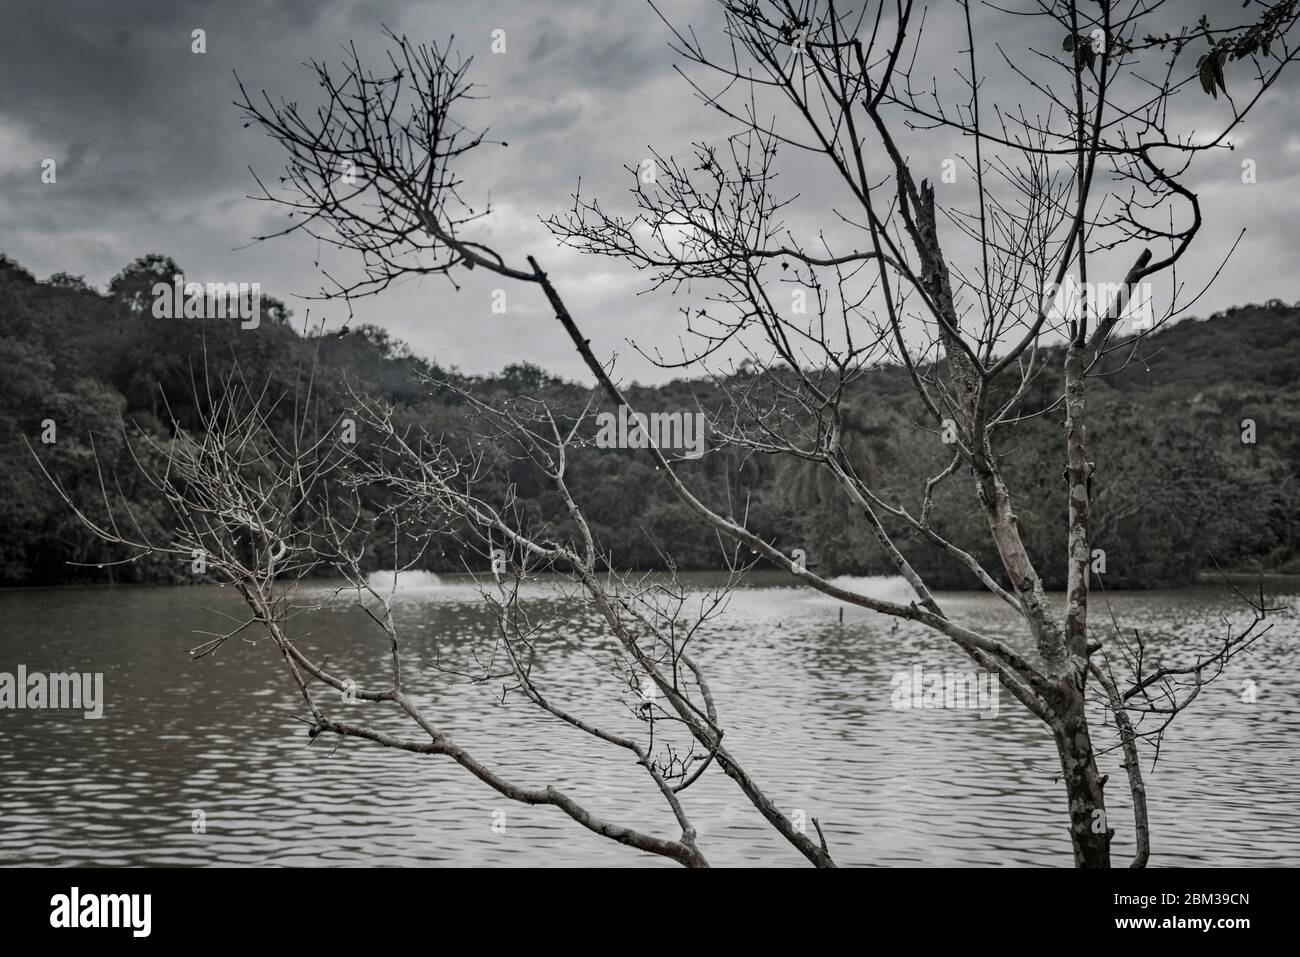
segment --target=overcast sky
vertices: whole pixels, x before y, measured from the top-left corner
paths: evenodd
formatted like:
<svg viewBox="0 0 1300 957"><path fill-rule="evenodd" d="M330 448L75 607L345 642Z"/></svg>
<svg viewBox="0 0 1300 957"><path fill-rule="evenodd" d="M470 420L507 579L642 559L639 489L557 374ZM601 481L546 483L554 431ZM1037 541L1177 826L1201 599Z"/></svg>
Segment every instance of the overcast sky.
<svg viewBox="0 0 1300 957"><path fill-rule="evenodd" d="M631 178L622 167L639 164L650 146L681 155L695 139L716 140L729 131L721 117L700 105L675 70L667 30L643 0L224 0L220 2L63 0L0 5L0 250L42 278L65 270L102 289L125 264L148 251L170 254L193 280L260 281L264 292L282 298L300 317L322 281L312 263L316 246L304 236L239 249L278 221L269 207L245 198L254 189L248 166L270 176L279 168L274 145L255 129L244 129L233 104L235 70L248 86L312 104L313 88L301 63L308 58L339 59L341 42L356 41L363 54L382 50L381 24L417 39L447 40L474 58L473 77L491 98L483 114L510 148L484 151L463 174L470 197L482 199L490 189L497 215L478 234L515 262L531 251L550 271L600 354L620 353L620 376L650 382L667 376L629 350L626 340L670 349L680 330L675 302L663 296L636 296L644 281L609 261L558 249L537 217L564 209L577 183L612 206L624 205ZM1300 126L1297 122L1295 72L1250 121L1236 151L1207 158L1193 176L1208 224L1181 278L1208 276L1242 227L1248 235L1210 293L1192 311L1201 316L1239 302L1300 299L1300 271L1295 264L1300 208ZM385 326L420 354L470 372L492 371L525 359L568 377L589 379L535 290L510 286L507 315L490 314L491 282L474 273L459 293L437 277L408 283L357 305L358 319ZM932 3L919 69L948 77L964 43L952 2ZM665 0L662 9L706 35L718 22L710 2ZM1002 27L996 39L1010 49L1059 46L1059 37L1034 35L1036 20ZM1183 21L1194 22L1201 9L1239 12L1240 3L1171 0ZM1014 81L991 67L985 100L1018 101ZM794 177L814 206L829 179L822 165ZM340 322L346 311L334 304L313 304L313 315ZM1240 183L1240 161L1256 159L1258 183ZM57 160L57 184L41 184L41 160ZM207 53L191 54L191 30L206 30ZM506 52L491 53L492 31L506 30ZM1204 96L1187 106L1196 117L1215 105Z"/></svg>

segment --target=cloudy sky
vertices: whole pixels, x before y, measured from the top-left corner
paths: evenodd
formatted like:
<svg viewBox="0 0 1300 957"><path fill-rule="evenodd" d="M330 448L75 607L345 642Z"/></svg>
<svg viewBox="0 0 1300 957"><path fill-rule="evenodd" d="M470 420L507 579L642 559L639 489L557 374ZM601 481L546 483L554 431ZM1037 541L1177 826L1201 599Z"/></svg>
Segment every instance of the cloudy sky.
<svg viewBox="0 0 1300 957"><path fill-rule="evenodd" d="M516 262L533 252L550 271L600 354L620 353L620 377L651 381L668 377L629 349L626 340L671 349L680 332L674 299L636 294L645 283L616 263L557 248L538 217L565 209L576 184L615 208L624 204L632 179L623 167L638 164L651 146L682 155L696 139L716 140L730 131L720 116L702 107L676 72L665 26L643 0L152 0L65 0L2 4L0 39L0 250L42 278L63 270L101 288L128 262L150 251L170 254L193 280L256 281L295 310L338 323L346 310L297 298L319 290L314 243L302 236L248 247L248 240L280 222L270 208L246 198L254 190L249 168L274 176L279 166L275 145L237 116L234 72L251 88L309 104L314 94L305 59L339 60L342 42L355 41L365 58L382 51L381 24L417 39L447 40L473 59L472 75L491 99L479 108L509 149L484 150L463 173L470 197L491 197L497 213L476 235ZM1239 302L1300 299L1300 271L1294 265L1300 213L1300 124L1296 124L1297 72L1253 115L1234 152L1205 157L1190 179L1200 194L1207 226L1179 278L1208 277L1239 229L1248 234L1214 288L1192 310L1202 316ZM358 319L385 326L419 353L470 372L492 371L525 359L568 377L588 378L535 290L512 286L507 315L490 313L491 281L472 273L458 293L438 277L407 283L357 305ZM949 78L965 42L954 2L932 3L917 72ZM797 222L815 222L834 202L824 168L796 158L786 177L812 205ZM1011 51L1060 45L1036 20L1003 18L995 36L977 36L977 46L996 40ZM707 38L718 22L712 4L700 0L664 0L662 10ZM1025 100L991 48L985 102ZM1236 15L1241 4L1170 0L1180 20L1193 23L1202 9ZM1189 123L1209 122L1213 100L1187 95ZM1240 163L1255 158L1258 183L1241 184ZM191 54L191 30L206 30L206 54ZM40 182L45 157L57 160L57 183ZM493 30L505 30L506 52L491 52ZM914 160L937 166L939 149Z"/></svg>

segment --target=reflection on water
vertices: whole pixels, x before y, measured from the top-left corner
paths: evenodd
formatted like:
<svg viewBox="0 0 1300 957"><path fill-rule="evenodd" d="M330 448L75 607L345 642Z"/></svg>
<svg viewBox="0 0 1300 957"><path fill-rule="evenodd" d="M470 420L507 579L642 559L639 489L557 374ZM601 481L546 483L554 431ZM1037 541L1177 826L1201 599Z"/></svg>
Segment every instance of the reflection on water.
<svg viewBox="0 0 1300 957"><path fill-rule="evenodd" d="M195 629L224 630L243 607L229 589L151 587L0 592L0 671L103 671L106 702L103 720L87 721L71 711L0 711L0 863L119 864L666 864L591 834L554 809L506 802L446 759L393 752L364 742L311 743L300 720L301 706L270 643L250 632L200 661L189 660ZM696 648L713 684L731 748L782 809L820 819L834 855L843 865L1070 864L1055 750L1039 724L1004 693L998 717L981 719L974 711L904 711L891 708L891 677L920 665L929 670L968 669L965 657L924 627L879 618L827 598L783 585L744 588ZM1147 785L1152 806L1153 864L1300 864L1300 813L1295 809L1300 680L1295 641L1297 581L1277 582L1272 597L1289 607L1267 637L1227 670L1175 724ZM602 748L511 695L502 703L502 681L472 684L429 669L426 662L468 667L491 643L492 628L472 581L455 576L409 583L401 577L395 606L408 649L407 682L443 728L471 752L519 784L561 786L602 816L675 837L672 819L621 749ZM555 630L538 673L544 691L587 717L636 734L629 693L607 678L607 644L593 620ZM712 864L803 864L724 778L712 771L683 795ZM1201 647L1243 610L1224 588L1207 588L1110 596L1121 624L1151 632L1168 649ZM294 622L303 645L364 687L384 680L384 642L355 608L335 602ZM948 614L1025 647L1008 608L983 594L942 595ZM1106 757L1118 864L1132 854L1132 831L1117 754ZM346 717L412 733L382 706L334 704ZM559 603L551 589L536 585L528 601ZM1241 701L1247 679L1258 688L1254 705ZM203 811L206 831L193 833L194 811ZM863 582L872 594L893 584Z"/></svg>

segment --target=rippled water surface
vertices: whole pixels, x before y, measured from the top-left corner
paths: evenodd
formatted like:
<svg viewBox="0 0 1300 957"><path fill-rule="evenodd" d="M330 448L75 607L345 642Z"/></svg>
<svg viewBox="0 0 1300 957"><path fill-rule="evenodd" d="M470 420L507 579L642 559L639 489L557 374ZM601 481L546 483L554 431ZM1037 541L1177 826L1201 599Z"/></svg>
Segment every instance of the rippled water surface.
<svg viewBox="0 0 1300 957"><path fill-rule="evenodd" d="M189 660L195 630L224 631L243 607L228 589L147 587L0 591L0 672L103 671L106 703L101 721L59 711L0 710L0 864L362 864L625 865L666 863L590 834L556 809L508 803L446 758L400 753L361 741L311 743L300 720L302 704L269 640L233 640L207 659ZM730 748L783 810L799 818L819 817L834 855L842 865L1070 864L1055 751L1043 728L1004 692L996 717L958 710L895 710L890 680L897 672L969 667L963 656L931 631L851 610L774 577L735 593L726 614L697 639L697 655L711 679ZM1297 619L1300 581L1275 580L1269 598L1285 607L1270 634L1230 667L1173 726L1149 780L1154 865L1300 864ZM450 577L399 588L395 609L409 650L406 671L410 689L439 724L474 755L522 786L559 786L603 817L673 837L672 817L629 756L542 715L515 694L502 703L501 681L475 684L429 669L429 662L466 669L491 648L493 625L472 582ZM550 639L538 676L542 689L576 712L624 733L638 734L634 694L611 678L599 629L589 620ZM714 865L803 863L724 777L712 770L682 795L705 854ZM1141 629L1172 655L1205 649L1247 610L1224 588L1111 595L1122 626ZM336 603L293 622L304 646L365 688L383 680L385 645L354 607ZM941 597L950 616L1025 646L1009 610L982 594L951 593ZM1132 831L1118 755L1105 757L1118 863L1132 853ZM332 696L337 716L419 736L380 705L343 706ZM524 597L532 609L560 608L552 588L540 584ZM194 811L204 812L205 833L193 833ZM1242 701L1246 681L1255 682L1257 701ZM859 583L889 593L893 582Z"/></svg>

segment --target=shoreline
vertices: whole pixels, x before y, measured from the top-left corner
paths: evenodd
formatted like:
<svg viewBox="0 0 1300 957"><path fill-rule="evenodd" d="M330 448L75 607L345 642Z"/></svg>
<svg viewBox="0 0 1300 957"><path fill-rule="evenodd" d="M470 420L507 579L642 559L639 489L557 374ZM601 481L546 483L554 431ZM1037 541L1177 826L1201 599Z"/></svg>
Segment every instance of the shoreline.
<svg viewBox="0 0 1300 957"><path fill-rule="evenodd" d="M1198 570L1193 581L1142 588L1114 586L1103 584L1104 592L1123 594L1179 590L1216 585L1264 582L1294 582L1300 585L1300 572L1264 571L1229 569L1225 570ZM20 584L0 585L0 594L36 591L52 591L70 589L184 588L221 585L215 581L77 582L50 584ZM760 568L747 573L740 587L778 587L784 583L793 588L800 587L796 577L780 569ZM866 572L845 572L827 576L828 580L841 579L903 579L897 576ZM726 568L676 569L685 580L711 575L726 576ZM473 573L464 571L448 572L431 571L432 575L447 579L449 584L473 581ZM933 590L939 593L983 593L983 589L972 587L940 587ZM330 575L300 579L302 583L340 581ZM538 581L551 577L565 577L557 572L537 577ZM668 574L667 569L651 569L648 574ZM1064 589L1048 589L1049 593L1058 593Z"/></svg>

